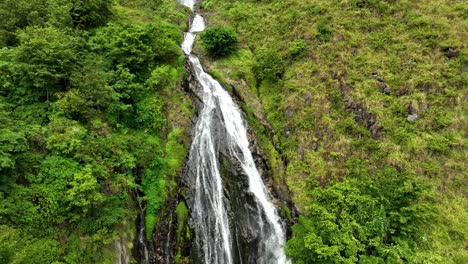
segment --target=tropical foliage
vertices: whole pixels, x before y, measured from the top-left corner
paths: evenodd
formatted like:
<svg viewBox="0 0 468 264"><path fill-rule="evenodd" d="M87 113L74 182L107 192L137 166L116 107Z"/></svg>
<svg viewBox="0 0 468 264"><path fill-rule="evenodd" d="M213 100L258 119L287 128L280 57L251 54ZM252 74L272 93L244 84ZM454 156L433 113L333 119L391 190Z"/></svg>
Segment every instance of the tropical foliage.
<svg viewBox="0 0 468 264"><path fill-rule="evenodd" d="M118 253L114 245L118 238L130 246L135 233L135 202L140 202L148 216L146 220L148 237L152 236L156 213L167 196L177 171L185 155L187 133L185 127L178 125L188 118L187 106L182 103L183 95L176 87L184 70L181 66L182 55L178 46L182 37L180 26L186 16L176 10L174 1L163 1L147 3L135 1L73 1L52 0L10 1L0 2L0 175L0 263L112 263ZM177 123L168 111L168 107L178 112ZM130 194L136 191L141 194L139 201L134 201Z"/></svg>
<svg viewBox="0 0 468 264"><path fill-rule="evenodd" d="M237 47L237 35L233 30L229 28L224 28L219 27L213 28L208 29L200 35L202 42L203 46L210 55L216 57L220 57L228 55L235 51Z"/></svg>

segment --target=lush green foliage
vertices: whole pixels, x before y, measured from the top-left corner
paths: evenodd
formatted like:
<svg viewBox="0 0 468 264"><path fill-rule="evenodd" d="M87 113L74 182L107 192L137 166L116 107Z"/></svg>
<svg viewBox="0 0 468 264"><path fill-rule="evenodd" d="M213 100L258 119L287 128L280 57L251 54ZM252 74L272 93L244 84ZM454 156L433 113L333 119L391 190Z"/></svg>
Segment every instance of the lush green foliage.
<svg viewBox="0 0 468 264"><path fill-rule="evenodd" d="M174 262L177 263L189 263L190 260L189 257L183 257L181 253L180 245L184 244L185 240L190 240L190 232L188 222L189 216L189 212L186 204L182 201L178 203L178 204L175 211L177 218L177 228L176 232L177 242L177 254L176 254Z"/></svg>
<svg viewBox="0 0 468 264"><path fill-rule="evenodd" d="M305 208L308 219L300 217L298 225L293 228L294 235L287 245L287 253L298 263L399 263L407 261L417 263L422 260L426 262L437 260L431 255L417 255L416 251L418 242L423 243L425 232L423 228L428 226L433 216L432 208L426 195L424 188L409 175L398 173L395 169L387 167L371 181L368 174L364 172L358 177L334 184L326 189L310 187L312 200Z"/></svg>
<svg viewBox="0 0 468 264"><path fill-rule="evenodd" d="M76 0L72 2L72 6L70 12L71 17L75 26L86 28L92 28L105 25L111 18L112 14L112 0Z"/></svg>
<svg viewBox="0 0 468 264"><path fill-rule="evenodd" d="M0 21L3 21L0 25L0 46L11 45L17 44L17 30L25 28L28 26L43 26L47 24L55 26L66 27L72 27L72 22L69 8L71 1L66 0L62 1L36 0L4 0L0 2Z"/></svg>
<svg viewBox="0 0 468 264"><path fill-rule="evenodd" d="M210 23L215 27L232 27L238 35L240 48L234 55L206 64L210 72L216 72L241 95L251 111L249 121L257 129L277 184L286 183L292 193L294 202L304 211L305 216L288 246L288 251L295 259L308 258L305 263L330 263L334 261L372 263L412 262L417 263L467 263L466 247L467 230L466 169L466 95L468 86L466 37L468 5L462 1L433 0L429 1L349 1L335 0L329 1L311 0L233 1L207 0L201 4L210 15ZM437 213L431 220L432 226L418 220L405 236L393 236L394 225L386 230L395 245L380 243L379 251L367 252L372 229L366 225L368 213L348 213L348 219L341 219L335 212L336 205L316 200L318 196L329 195L341 200L340 192L351 195L356 204L383 206L386 216L402 214L379 201L394 187L383 185L379 175L387 166L399 170L398 177L407 177L407 183L426 181L429 185L426 191L434 201L430 204ZM353 180L363 168L368 172L369 186L378 186L381 195L368 194ZM314 221L318 218L328 221L339 227L332 237L325 235L327 229ZM399 227L407 224L385 218L387 222ZM414 201L414 206L426 204L422 196ZM353 226L366 232L361 234L348 231ZM341 204L345 209L354 206L345 201ZM363 162L363 166L350 166L357 160ZM308 209L314 207L320 211L314 212Z"/></svg>
<svg viewBox="0 0 468 264"><path fill-rule="evenodd" d="M252 70L256 77L259 82L263 80L270 80L276 81L284 72L284 64L280 56L277 51L270 49L260 49L256 54L254 58L255 63Z"/></svg>
<svg viewBox="0 0 468 264"><path fill-rule="evenodd" d="M305 52L306 48L306 42L302 39L298 39L291 42L290 43L288 51L290 56L295 57L302 55Z"/></svg>
<svg viewBox="0 0 468 264"><path fill-rule="evenodd" d="M175 8L175 3L169 0L156 3L141 3L137 1L91 1L34 0L30 1L1 1L0 6L0 121L0 263L113 263L118 253L114 245L119 238L130 248L134 233L135 208L129 193L136 188L143 194L140 201L147 214L148 237L151 237L158 210L171 189L181 162L185 157L187 132L181 128L190 113L177 86L183 70L180 64L182 54L178 48L182 35L178 28L185 19ZM178 113L177 120L168 110Z"/></svg>
<svg viewBox="0 0 468 264"><path fill-rule="evenodd" d="M55 240L46 238L38 239L22 234L17 230L7 226L0 225L0 263L58 263L54 260L58 259L61 252L58 242ZM18 250L23 254L17 254Z"/></svg>
<svg viewBox="0 0 468 264"><path fill-rule="evenodd" d="M285 247L289 256L297 263L468 263L466 240L468 236L466 186L466 98L468 53L466 47L468 5L463 1L302 0L238 1L205 0L201 5L209 10L211 28L201 35L204 50L219 60L208 69L227 85L232 85L245 102L243 106L251 125L255 128L278 186L287 185L303 215L293 229L293 235ZM190 109L188 101L175 87L181 75L183 58L178 46L186 20L173 0L148 1L140 0L101 1L41 0L2 0L0 4L0 176L0 262L5 263L113 263L116 252L114 244L119 238L131 244L135 215L129 191L136 189L144 195L138 199L145 209L147 239L152 236L158 213L168 197L176 193L176 177L186 154ZM189 239L186 205L180 202L176 209L178 242ZM187 261L179 254L176 261Z"/></svg>
<svg viewBox="0 0 468 264"><path fill-rule="evenodd" d="M214 28L210 28L203 32L200 36L202 41L202 45L211 56L216 57L220 57L228 55L232 53L236 50L237 46L237 36L235 32L229 28L218 27Z"/></svg>

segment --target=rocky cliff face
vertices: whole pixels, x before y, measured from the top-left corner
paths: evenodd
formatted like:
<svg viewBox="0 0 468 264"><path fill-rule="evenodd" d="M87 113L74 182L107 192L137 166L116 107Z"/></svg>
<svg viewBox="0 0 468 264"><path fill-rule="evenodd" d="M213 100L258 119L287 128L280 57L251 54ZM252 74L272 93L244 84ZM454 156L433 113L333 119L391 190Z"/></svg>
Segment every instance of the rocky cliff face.
<svg viewBox="0 0 468 264"><path fill-rule="evenodd" d="M232 224L230 228L235 240L236 255L234 258L240 260L244 263L253 263L255 258L262 253L262 249L257 247L258 232L261 228L258 224L256 218L265 216L258 216L259 211L255 204L253 195L248 190L248 176L244 173L238 160L229 155L224 141L218 141L219 163L224 185L228 215ZM189 164L186 164L183 170L179 172L178 179L177 193L171 193L159 213L159 220L155 228L155 233L152 240L145 243L149 251L148 263L193 263L198 256L192 245L194 236L192 222L190 218L184 220L180 218L176 212L176 208L179 203L186 203L190 212L194 194L189 187L194 185L192 174ZM250 143L250 148L257 167L269 192L273 197L273 203L284 219L287 226L287 236L290 237L290 228L297 214L290 200L286 186L279 186L274 183L270 168L268 168L266 158L256 140L255 132L249 126L248 135ZM196 79L190 64L185 63L186 74L182 82L182 88L191 100L197 115L203 107L202 96L202 88ZM137 236L134 241L133 255L139 263L145 263L144 249ZM233 97L239 105L243 103L239 94L233 93ZM222 121L218 120L215 130L222 134ZM137 221L137 230L141 229L144 223L139 217ZM197 117L195 117L191 125L195 125ZM285 210L289 211L284 214Z"/></svg>
<svg viewBox="0 0 468 264"><path fill-rule="evenodd" d="M226 141L221 137L226 133L223 121L220 117L215 117L214 128L217 140L218 161L223 181L224 194L227 200L225 202L231 224L230 228L234 241L235 254L234 259L243 263L254 263L264 252L264 248L258 248L260 233L263 227L259 225L258 218L266 218L261 213L256 202L253 194L249 192L249 181L248 177L244 172L239 161L229 153L229 148ZM285 208L291 207L291 203L286 189L275 185L269 172L266 161L261 149L257 143L254 132L249 127L248 131L249 145L257 167L269 192L272 196L273 202L279 213ZM198 112L202 109L203 105L202 100L202 88L194 76L190 63L186 63L187 74L183 82L183 86L190 96ZM195 186L195 173L191 168L195 167L188 163L182 177L181 195L189 206L189 209L193 209L193 199L194 195L193 190L188 186ZM196 259L200 259L195 250L191 250L190 255L192 260ZM234 98L240 106L241 103L240 98L234 93ZM293 209L293 218L296 215ZM289 225L292 223L287 221Z"/></svg>

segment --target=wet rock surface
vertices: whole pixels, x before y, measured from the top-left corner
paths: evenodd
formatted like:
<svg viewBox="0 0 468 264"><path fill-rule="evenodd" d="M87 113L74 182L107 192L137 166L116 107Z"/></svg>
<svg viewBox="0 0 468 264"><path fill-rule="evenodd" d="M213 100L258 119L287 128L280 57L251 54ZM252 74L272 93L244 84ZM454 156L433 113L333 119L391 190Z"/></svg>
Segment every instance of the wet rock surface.
<svg viewBox="0 0 468 264"><path fill-rule="evenodd" d="M222 117L218 114L214 114L213 120L215 120L212 130L216 141L217 151L219 155L218 163L223 181L224 194L226 198L224 201L225 207L228 212L231 233L234 239L233 246L235 249L234 263L264 263L268 257L265 252L265 248L260 247L261 232L265 232L264 228L272 228L267 226L260 226L258 219L262 218L266 220L262 210L258 207L258 203L255 199L254 195L249 191L249 183L248 175L245 174L238 159L232 153L224 136L226 133ZM247 129L250 143L250 149L258 169L261 174L266 187L272 196L272 202L276 207L279 212L283 206L292 207L287 189L280 186L275 186L270 176L266 174L268 170L264 156L257 144L251 129ZM189 92L198 112L203 108L202 97L202 88L193 75L193 69L189 62L185 66L188 73L184 81L184 88ZM195 186L195 173L191 164L186 164L186 170L183 177L184 198L187 202L189 209L193 210L194 204L194 191L188 186ZM195 250L196 245L192 243L191 258L196 264L196 260L204 258ZM236 155L243 155L240 151ZM290 234L289 227L286 234ZM293 207L293 215L296 215ZM235 100L240 100L237 96Z"/></svg>

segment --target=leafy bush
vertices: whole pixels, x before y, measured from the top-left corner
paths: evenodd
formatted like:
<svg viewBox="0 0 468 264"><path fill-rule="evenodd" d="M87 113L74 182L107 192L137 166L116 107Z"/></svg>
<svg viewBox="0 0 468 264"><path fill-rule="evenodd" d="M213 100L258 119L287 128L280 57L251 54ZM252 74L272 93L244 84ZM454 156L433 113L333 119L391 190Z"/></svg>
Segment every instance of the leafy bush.
<svg viewBox="0 0 468 264"><path fill-rule="evenodd" d="M312 192L313 199L306 208L309 219L301 217L299 223L293 227L293 238L287 242L287 254L299 263L355 263L361 260L372 260L376 263L398 263L413 256L418 242L421 224L430 222L431 213L432 209L428 203L421 200L425 198L424 188L405 173L398 173L394 168L386 168L371 180L369 175L362 165L355 162L348 163L354 167L362 167L357 170L360 174L357 178L337 183L326 189L316 188Z"/></svg>
<svg viewBox="0 0 468 264"><path fill-rule="evenodd" d="M228 55L234 52L237 48L238 41L237 38L237 34L230 28L217 27L213 28L207 30L201 34L202 45L211 56L216 57L220 57Z"/></svg>
<svg viewBox="0 0 468 264"><path fill-rule="evenodd" d="M256 54L254 59L255 63L252 69L258 81L265 80L265 79L269 80L274 81L281 77L284 71L284 64L282 59L280 55L276 50L270 49L260 49Z"/></svg>
<svg viewBox="0 0 468 264"><path fill-rule="evenodd" d="M164 123L164 119L163 110L164 105L163 102L159 96L153 95L145 99L138 103L136 107L138 115L136 120L138 121L141 127L147 127L152 129L156 132L160 132L163 127Z"/></svg>
<svg viewBox="0 0 468 264"><path fill-rule="evenodd" d="M29 236L25 236L18 230L4 225L0 225L0 263L57 263L61 250L57 241L50 239L35 239Z"/></svg>
<svg viewBox="0 0 468 264"><path fill-rule="evenodd" d="M112 13L112 0L74 0L70 13L73 20L74 25L79 27L86 28L92 28L104 25L111 19Z"/></svg>
<svg viewBox="0 0 468 264"><path fill-rule="evenodd" d="M38 26L50 25L57 26L60 24L68 26L71 25L71 18L69 12L69 8L68 4L64 4L65 1L39 0L2 0L0 3L0 24L0 46L13 46L17 44L17 40L16 31L33 25Z"/></svg>
<svg viewBox="0 0 468 264"><path fill-rule="evenodd" d="M110 23L105 27L99 29L90 41L93 50L104 55L109 60L108 62L114 65L120 64L131 70L132 73L138 72L145 73L149 67L154 66L156 61L175 63L181 52L177 44L180 39L181 35L176 27L165 22L157 20L150 24L143 25L134 23Z"/></svg>
<svg viewBox="0 0 468 264"><path fill-rule="evenodd" d="M181 202L179 202L176 208L177 224L177 241L179 244L183 241L180 241L183 239L182 232L182 231L187 223L188 217L189 217L189 213L188 209L186 205L182 200Z"/></svg>
<svg viewBox="0 0 468 264"><path fill-rule="evenodd" d="M12 53L22 76L17 77L19 82L26 87L34 88L42 92L40 95L44 96L48 100L53 91L66 90L69 79L70 73L77 69L77 43L78 39L68 35L55 27L48 27L44 28L36 27L29 27L17 33L20 44Z"/></svg>
<svg viewBox="0 0 468 264"><path fill-rule="evenodd" d="M155 164L152 168L146 170L143 176L142 183L143 190L145 194L145 198L147 199L145 220L145 224L146 238L151 239L155 225L159 219L157 213L163 204L166 197L166 181L164 177L161 172L160 164Z"/></svg>
<svg viewBox="0 0 468 264"><path fill-rule="evenodd" d="M290 56L295 57L302 55L303 52L305 51L306 45L305 41L301 39L299 39L292 41L289 45L289 49L288 49Z"/></svg>

